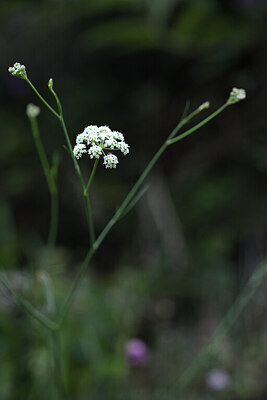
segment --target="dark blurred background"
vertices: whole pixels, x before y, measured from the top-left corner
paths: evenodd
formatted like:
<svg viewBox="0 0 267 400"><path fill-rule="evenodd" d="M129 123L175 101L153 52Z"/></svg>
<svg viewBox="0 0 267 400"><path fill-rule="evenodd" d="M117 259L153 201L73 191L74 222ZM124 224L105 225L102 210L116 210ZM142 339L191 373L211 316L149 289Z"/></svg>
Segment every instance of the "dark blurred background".
<svg viewBox="0 0 267 400"><path fill-rule="evenodd" d="M114 171L99 167L91 196L97 233L101 230L155 152L181 117L188 99L191 111L209 99L212 111L225 102L233 86L247 89L247 100L230 108L195 134L168 149L149 176L150 188L134 210L114 228L93 260L62 333L62 345L67 379L72 399L176 399L176 386L182 373L195 358L266 254L267 144L266 128L267 40L267 2L263 0L81 0L2 1L0 5L1 30L0 43L1 64L0 147L1 179L0 206L0 265L8 273L15 287L46 312L48 306L43 303L43 293L55 288L57 304L61 302L88 247L86 215L78 181L64 146L64 137L56 120L40 103L25 82L10 75L6 69L17 61L26 65L28 76L46 98L53 102L47 87L48 78L53 78L55 89L62 100L66 121L73 143L77 134L90 124L106 125L123 133L132 150ZM266 400L267 393L266 285L263 284L232 330L227 333L216 352L197 371L179 399L235 399ZM51 389L50 354L40 328L22 313L3 290L0 305L0 399L47 399ZM30 101L42 108L39 119L41 132L49 157L56 151L60 154L59 180L60 212L58 242L51 266L42 270L40 263L47 235L50 208L48 192L24 110ZM124 352L125 346L131 338L139 338L147 346L150 356L133 367ZM85 159L80 162L85 177L90 172L91 162Z"/></svg>

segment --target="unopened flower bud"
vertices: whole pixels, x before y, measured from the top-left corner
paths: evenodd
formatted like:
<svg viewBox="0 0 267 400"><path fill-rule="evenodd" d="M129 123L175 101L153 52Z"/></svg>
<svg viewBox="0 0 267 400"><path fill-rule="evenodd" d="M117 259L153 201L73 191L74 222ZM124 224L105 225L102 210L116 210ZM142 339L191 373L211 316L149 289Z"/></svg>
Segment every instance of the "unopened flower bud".
<svg viewBox="0 0 267 400"><path fill-rule="evenodd" d="M202 111L209 108L210 107L210 103L211 102L208 101L204 102L204 103L200 105L198 109L200 110L198 111Z"/></svg>
<svg viewBox="0 0 267 400"><path fill-rule="evenodd" d="M242 100L246 98L246 91L243 89L233 88L230 94L230 96L227 102L229 104L233 104Z"/></svg>
<svg viewBox="0 0 267 400"><path fill-rule="evenodd" d="M51 77L48 82L48 87L52 92L53 90L53 80Z"/></svg>
<svg viewBox="0 0 267 400"><path fill-rule="evenodd" d="M9 67L8 70L12 75L22 79L27 79L26 66L16 62L13 67Z"/></svg>

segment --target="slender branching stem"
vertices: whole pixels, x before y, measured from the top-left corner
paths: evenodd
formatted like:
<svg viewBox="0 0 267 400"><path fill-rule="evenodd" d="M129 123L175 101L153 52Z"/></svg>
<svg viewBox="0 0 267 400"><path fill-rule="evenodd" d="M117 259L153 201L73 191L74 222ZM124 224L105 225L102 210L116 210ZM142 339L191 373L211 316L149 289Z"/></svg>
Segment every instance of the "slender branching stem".
<svg viewBox="0 0 267 400"><path fill-rule="evenodd" d="M50 165L41 140L38 126L37 119L30 116L29 120L30 120L33 137L35 144L40 160L43 170L44 174L46 178L49 190L51 195L57 192L57 189L54 178L51 173Z"/></svg>
<svg viewBox="0 0 267 400"><path fill-rule="evenodd" d="M89 232L90 240L90 244L91 246L94 242L95 237L94 232L94 228L92 214L90 202L89 194L86 188L83 177L82 176L78 162L73 153L73 152L69 136L64 119L61 104L59 100L57 100L59 106L60 114L60 121L65 137L69 151L71 155L72 160L80 181L85 201L87 213ZM90 182L90 177L89 180Z"/></svg>
<svg viewBox="0 0 267 400"><path fill-rule="evenodd" d="M98 248L94 245L93 245L88 252L78 272L68 293L62 306L58 317L57 323L60 327L63 322L67 314L74 297L83 277L92 258L97 249Z"/></svg>
<svg viewBox="0 0 267 400"><path fill-rule="evenodd" d="M56 243L57 234L58 230L58 213L59 209L58 198L58 193L56 192L51 194L51 210L50 223L50 227L48 235L48 247L50 252L54 247Z"/></svg>
<svg viewBox="0 0 267 400"><path fill-rule="evenodd" d="M68 396L64 379L64 375L62 359L60 341L59 335L59 331L52 331L51 334L51 347L53 358L53 379L54 379L57 392L57 396L59 400L67 400Z"/></svg>
<svg viewBox="0 0 267 400"><path fill-rule="evenodd" d="M93 244L95 240L95 234L93 221L91 207L90 201L88 193L84 193L85 202L86 204L86 208L88 220L89 234L90 246L93 246Z"/></svg>
<svg viewBox="0 0 267 400"><path fill-rule="evenodd" d="M171 137L167 140L167 144L170 145L179 141L183 139L202 127L203 126L213 119L225 109L225 108L230 104L226 103L223 105L213 113L196 125L182 134L176 137Z"/></svg>
<svg viewBox="0 0 267 400"><path fill-rule="evenodd" d="M91 209L89 195L77 160L74 155L70 139L64 118L62 106L60 100L55 92L51 86L49 88L54 96L58 107L58 112L56 112L38 91L28 78L26 80L27 82L39 98L50 111L59 119L65 138L67 145L68 150L73 162L76 171L80 182L85 199L86 208L87 212L88 224L90 239L90 244L92 245L94 241L95 236L94 235L94 229Z"/></svg>
<svg viewBox="0 0 267 400"><path fill-rule="evenodd" d="M167 139L155 154L144 170L143 172L124 200L121 205L99 235L92 246L89 250L80 268L67 296L59 315L58 323L62 324L82 279L85 274L90 261L92 257L103 241L104 239L112 228L121 217L129 204L135 196L147 176L160 157L169 145L189 135L194 132L212 119L221 112L222 112L226 105L224 105L204 120L205 121L196 125L196 129L192 129L175 138L174 137L184 125L184 119L181 120L168 137ZM189 121L187 116L187 122Z"/></svg>
<svg viewBox="0 0 267 400"><path fill-rule="evenodd" d="M11 284L7 278L2 272L0 275L0 279L2 283L11 294L14 299L19 306L36 320L43 326L49 330L54 331L58 329L58 324L54 322L34 307L32 305L29 301L25 299L21 296L15 291L13 289Z"/></svg>
<svg viewBox="0 0 267 400"><path fill-rule="evenodd" d="M57 233L58 225L58 192L55 177L51 168L41 140L38 126L37 119L33 117L29 117L30 122L31 124L32 132L37 151L40 159L44 174L46 178L50 194L51 200L51 210L50 225L48 237L48 251L50 252L55 245Z"/></svg>
<svg viewBox="0 0 267 400"><path fill-rule="evenodd" d="M54 110L52 106L49 105L49 104L43 97L31 82L28 78L26 79L25 79L39 98L53 114L58 118L60 118L60 115Z"/></svg>
<svg viewBox="0 0 267 400"><path fill-rule="evenodd" d="M97 167L99 162L99 159L96 159L94 163L94 165L88 181L85 191L86 194L88 194L94 177L96 172Z"/></svg>

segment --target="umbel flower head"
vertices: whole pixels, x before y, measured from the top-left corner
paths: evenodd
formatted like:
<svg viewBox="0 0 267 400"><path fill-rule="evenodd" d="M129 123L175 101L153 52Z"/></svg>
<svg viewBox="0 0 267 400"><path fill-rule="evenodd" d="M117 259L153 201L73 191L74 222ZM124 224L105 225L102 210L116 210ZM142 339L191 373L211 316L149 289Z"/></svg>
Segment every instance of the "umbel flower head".
<svg viewBox="0 0 267 400"><path fill-rule="evenodd" d="M27 76L26 69L25 65L19 64L21 63L16 62L13 67L9 67L8 70L12 75L22 79L27 79Z"/></svg>
<svg viewBox="0 0 267 400"><path fill-rule="evenodd" d="M229 104L233 104L242 100L246 98L246 91L243 89L233 88L230 94L229 98L227 102Z"/></svg>
<svg viewBox="0 0 267 400"><path fill-rule="evenodd" d="M110 150L115 151L119 150L125 155L129 153L129 145L124 141L124 137L122 133L116 131L112 131L108 126L101 126L91 125L86 127L82 133L78 134L76 140L76 144L73 150L74 155L77 159L81 158L83 154L88 154L91 159L100 159L101 156L103 156L103 162L106 168L115 168L119 162L117 156L109 152L106 155L106 152Z"/></svg>

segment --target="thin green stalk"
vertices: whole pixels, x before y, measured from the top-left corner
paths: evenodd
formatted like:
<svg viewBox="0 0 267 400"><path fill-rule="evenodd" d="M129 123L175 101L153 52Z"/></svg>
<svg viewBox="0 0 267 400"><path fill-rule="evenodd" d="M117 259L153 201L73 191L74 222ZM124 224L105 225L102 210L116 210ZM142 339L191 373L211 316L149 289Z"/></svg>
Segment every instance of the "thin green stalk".
<svg viewBox="0 0 267 400"><path fill-rule="evenodd" d="M60 116L49 104L41 95L35 87L28 78L26 79L25 79L39 98L53 114L58 118L60 118Z"/></svg>
<svg viewBox="0 0 267 400"><path fill-rule="evenodd" d="M252 275L241 293L216 329L209 342L201 351L191 364L179 378L178 389L181 390L185 389L192 381L200 369L204 365L208 358L218 350L218 345L235 323L261 284L266 277L267 273L267 262L264 262L258 267Z"/></svg>
<svg viewBox="0 0 267 400"><path fill-rule="evenodd" d="M91 208L89 197L88 193L84 194L84 195L86 206L87 215L88 219L89 235L90 245L92 246L95 240L95 234L93 222Z"/></svg>
<svg viewBox="0 0 267 400"><path fill-rule="evenodd" d="M89 232L90 238L90 242L91 246L92 246L95 240L95 235L93 221L91 210L90 202L89 197L89 192L93 179L95 175L99 159L96 159L86 187L83 194L84 194L86 205L88 218Z"/></svg>
<svg viewBox="0 0 267 400"><path fill-rule="evenodd" d="M97 166L97 162L95 162L87 187L85 187L84 179L83 179L78 162L74 155L71 143L66 125L64 119L62 106L60 101L57 95L51 87L50 89L54 96L56 100L58 107L60 117L60 121L65 137L69 151L71 155L72 160L80 181L83 192L85 199L87 213L90 241L91 246L94 242L95 238L93 221L90 203L89 194L88 195L90 185L96 171Z"/></svg>
<svg viewBox="0 0 267 400"><path fill-rule="evenodd" d="M223 111L229 104L226 103L217 110L202 121L193 127L182 134L176 137L171 137L167 140L167 144L170 145L179 141L188 136L192 133L199 129L210 121Z"/></svg>
<svg viewBox="0 0 267 400"><path fill-rule="evenodd" d="M151 170L162 154L171 143L169 143L172 139L182 127L184 119L182 119L174 129L163 144L155 154L141 175L124 200L121 205L107 224L102 231L88 252L74 281L67 296L59 315L59 324L62 324L70 306L81 281L86 271L90 261L92 257L103 241L106 236L115 224L120 218L125 210L132 200L145 179ZM213 118L226 107L223 106L209 117L205 119L206 123ZM185 135L187 136L195 131L195 129ZM203 124L198 124L199 129Z"/></svg>
<svg viewBox="0 0 267 400"><path fill-rule="evenodd" d="M35 319L43 326L49 330L54 331L58 329L58 325L38 310L31 305L30 302L23 298L17 293L13 290L12 286L7 278L1 272L0 277L2 283L8 290L12 295L17 304L25 311Z"/></svg>
<svg viewBox="0 0 267 400"><path fill-rule="evenodd" d="M34 140L41 163L45 177L46 177L51 199L51 208L50 225L48 237L48 250L46 260L46 264L48 261L49 255L55 245L57 233L58 225L58 193L55 178L53 174L52 168L50 168L49 162L46 154L44 148L43 144L41 140L37 120L35 117L29 117L30 122L33 136Z"/></svg>
<svg viewBox="0 0 267 400"><path fill-rule="evenodd" d="M62 306L58 317L57 324L60 326L63 322L67 314L74 297L82 279L93 256L97 249L98 248L93 245L88 252L80 268L68 293Z"/></svg>
<svg viewBox="0 0 267 400"><path fill-rule="evenodd" d="M59 113L57 113L41 95L35 87L28 78L26 80L36 94L39 98L45 105L59 120L63 130L68 149L70 154L76 171L84 194L87 193L83 177L82 176L79 165L74 155L71 143L65 122L61 103L57 95L53 89L52 85L49 85L49 88L54 96L57 103ZM88 194L84 196L85 198L87 214L90 240L91 245L94 241L94 231L91 208L90 205L89 196Z"/></svg>
<svg viewBox="0 0 267 400"><path fill-rule="evenodd" d="M57 96L54 91L52 92L54 95L56 99L59 111L59 113L56 112L41 95L35 87L28 78L26 80L33 90L37 95L39 98L45 105L59 120L62 127L67 144L67 146L71 156L76 170L80 181L82 186L83 191L85 190L85 186L84 181L82 177L78 162L77 161L73 154L72 147L67 129L65 123L61 104Z"/></svg>
<svg viewBox="0 0 267 400"><path fill-rule="evenodd" d="M50 223L50 227L48 237L48 246L50 250L54 248L56 241L57 234L58 228L58 207L59 209L58 200L58 196L57 192L52 194L51 195L51 210Z"/></svg>
<svg viewBox="0 0 267 400"><path fill-rule="evenodd" d="M51 332L51 345L53 357L53 377L57 391L58 399L63 400L67 400L68 396L64 380L64 374L61 356L61 348L59 338L59 332L57 331L53 331L55 332Z"/></svg>
<svg viewBox="0 0 267 400"><path fill-rule="evenodd" d="M69 152L71 156L74 166L79 178L82 187L83 193L85 189L85 184L81 173L79 165L73 153L73 151L69 136L67 129L62 111L61 110L60 119L60 123L62 127Z"/></svg>
<svg viewBox="0 0 267 400"><path fill-rule="evenodd" d="M113 226L119 219L121 215L134 196L138 189L141 185L147 175L167 146L165 142L154 156L136 183L130 191L121 205L114 215L108 223L95 241L93 245L89 250L86 256L84 261L81 266L67 296L59 315L58 324L61 325L68 311L74 297L82 279L86 271L90 261L92 257L97 250L104 239Z"/></svg>
<svg viewBox="0 0 267 400"><path fill-rule="evenodd" d="M31 125L32 132L35 144L41 163L47 182L49 189L51 195L57 192L57 190L54 179L51 174L50 166L47 157L41 140L38 126L37 119L33 117L29 117L29 118Z"/></svg>
<svg viewBox="0 0 267 400"><path fill-rule="evenodd" d="M95 237L94 232L94 228L91 209L89 195L85 186L84 180L81 173L79 165L73 153L73 152L67 129L65 123L62 110L61 104L59 100L58 99L58 103L60 108L60 122L63 129L63 130L72 159L80 181L83 192L85 199L87 214L90 239L91 246L94 242Z"/></svg>
<svg viewBox="0 0 267 400"><path fill-rule="evenodd" d="M168 146L184 138L194 132L212 119L226 108L228 104L225 104L216 111L194 127L190 129L184 133L174 138L174 137L178 132L184 125L184 120L186 120L186 124L189 121L194 113L192 113L190 118L189 117L182 119L170 134L167 139L156 153L147 166L137 181L124 200L119 208L112 218L103 230L94 244L98 247L114 224L115 224L136 193L148 174L159 158Z"/></svg>
<svg viewBox="0 0 267 400"><path fill-rule="evenodd" d="M91 186L93 179L95 175L96 171L99 161L99 159L96 159L94 163L94 165L87 184L85 192L88 194L89 194L89 190Z"/></svg>

